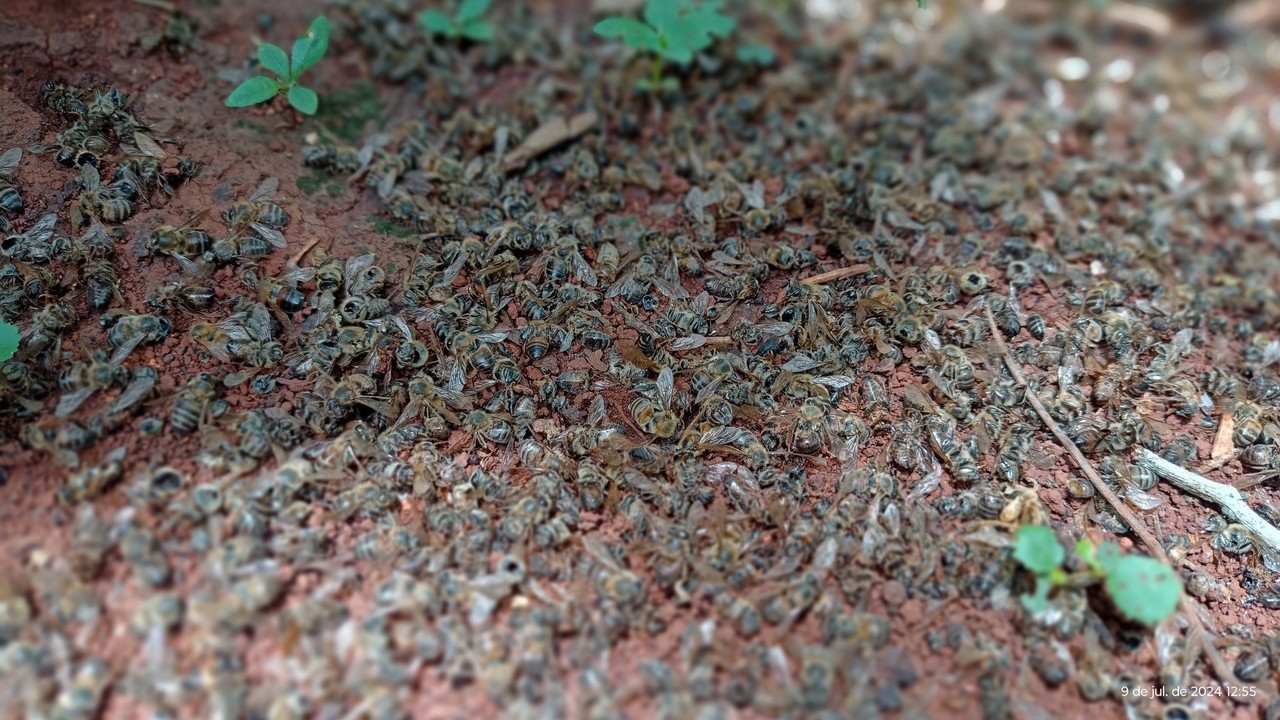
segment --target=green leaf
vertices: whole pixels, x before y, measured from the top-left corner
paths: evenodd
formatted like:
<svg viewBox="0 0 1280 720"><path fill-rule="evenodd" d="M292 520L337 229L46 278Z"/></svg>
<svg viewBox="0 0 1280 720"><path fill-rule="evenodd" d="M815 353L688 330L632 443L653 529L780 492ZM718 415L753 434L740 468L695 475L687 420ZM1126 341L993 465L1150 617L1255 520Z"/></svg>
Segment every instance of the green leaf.
<svg viewBox="0 0 1280 720"><path fill-rule="evenodd" d="M315 92L309 88L294 85L288 92L288 101L294 108L303 113L309 115L313 115L316 111L318 107L318 98Z"/></svg>
<svg viewBox="0 0 1280 720"><path fill-rule="evenodd" d="M737 23L734 19L719 12L720 0L650 0L654 11L650 20L649 6L646 7L646 17L665 38L673 60L677 55L691 58L692 54L709 48L716 37L723 37L732 32ZM689 60L676 60L683 63Z"/></svg>
<svg viewBox="0 0 1280 720"><path fill-rule="evenodd" d="M1025 525L1019 529L1015 537L1013 557L1026 568L1037 575L1047 575L1060 566L1065 556L1065 552L1050 527L1036 525Z"/></svg>
<svg viewBox="0 0 1280 720"><path fill-rule="evenodd" d="M270 100L280 91L280 84L270 78L263 76L258 76L246 80L229 95L224 104L229 107L246 107Z"/></svg>
<svg viewBox="0 0 1280 720"><path fill-rule="evenodd" d="M308 36L303 36L296 39L293 44L291 57L292 57L291 73L289 77L290 80L295 79L301 74L301 68L309 54L312 41Z"/></svg>
<svg viewBox="0 0 1280 720"><path fill-rule="evenodd" d="M482 20L473 20L462 25L461 30L461 35L467 39L476 42L487 42L493 40L494 36L494 29L492 25L486 21Z"/></svg>
<svg viewBox="0 0 1280 720"><path fill-rule="evenodd" d="M658 51L661 47L657 32L652 28L632 18L615 17L602 20L597 23L593 29L596 33L607 38L620 38L624 44L634 48Z"/></svg>
<svg viewBox="0 0 1280 720"><path fill-rule="evenodd" d="M456 17L458 24L465 26L469 23L482 17L491 5L492 0L463 0L458 9Z"/></svg>
<svg viewBox="0 0 1280 720"><path fill-rule="evenodd" d="M1028 612L1033 614L1041 612L1048 608L1048 595L1052 585L1041 577L1037 577L1036 582L1036 590L1034 594L1023 594L1020 599L1024 607Z"/></svg>
<svg viewBox="0 0 1280 720"><path fill-rule="evenodd" d="M14 355L19 346L20 340L20 333L19 328L6 322L0 322L0 361L5 361Z"/></svg>
<svg viewBox="0 0 1280 720"><path fill-rule="evenodd" d="M1181 581L1169 567L1150 557L1131 555L1116 560L1105 580L1106 589L1119 611L1130 619L1149 625L1154 625L1169 616L1177 607L1182 591Z"/></svg>
<svg viewBox="0 0 1280 720"><path fill-rule="evenodd" d="M308 42L302 54L298 54L299 45L295 42L292 69L292 79L297 79L304 72L322 59L327 49L330 34L328 20L323 16L319 16L310 24L306 37L298 40L306 39Z"/></svg>
<svg viewBox="0 0 1280 720"><path fill-rule="evenodd" d="M418 20L421 26L429 32L448 35L452 36L455 32L455 23L451 18L435 10L426 10L420 13Z"/></svg>
<svg viewBox="0 0 1280 720"><path fill-rule="evenodd" d="M289 58L281 48L269 43L263 43L258 46L258 59L262 66L282 79L287 81L290 77Z"/></svg>
<svg viewBox="0 0 1280 720"><path fill-rule="evenodd" d="M1107 542L1103 542L1099 547L1096 554L1096 564L1099 571L1104 574L1109 574L1113 571L1115 567L1125 556L1120 548L1113 543Z"/></svg>
<svg viewBox="0 0 1280 720"><path fill-rule="evenodd" d="M763 66L767 66L773 64L776 55L770 46L761 44L745 44L737 47L735 54L739 61L745 63L753 63Z"/></svg>

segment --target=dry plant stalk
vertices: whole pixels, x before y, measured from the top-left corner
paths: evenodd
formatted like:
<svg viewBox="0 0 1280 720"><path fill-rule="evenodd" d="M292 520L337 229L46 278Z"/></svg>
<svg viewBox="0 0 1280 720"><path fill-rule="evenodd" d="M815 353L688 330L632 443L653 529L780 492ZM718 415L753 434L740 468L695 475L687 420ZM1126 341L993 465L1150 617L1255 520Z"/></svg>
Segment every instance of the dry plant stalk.
<svg viewBox="0 0 1280 720"><path fill-rule="evenodd" d="M1102 479L1092 465L1051 416L1039 398L1029 386L1020 368L1011 357L989 306L984 306L984 312L997 352L1017 383L1025 390L1025 398L1078 467L1094 485L1096 490L1139 538L1153 556L1165 564L1172 566L1170 559L1155 536ZM1195 599L1184 593L1180 603L1189 624L1187 642L1190 647L1199 643L1207 661L1223 688L1233 687L1233 672L1216 648L1199 614L1202 609ZM1241 697L1237 702L1245 702L1242 693L1227 693L1233 698Z"/></svg>
<svg viewBox="0 0 1280 720"><path fill-rule="evenodd" d="M1169 462L1144 448L1138 451L1136 461L1139 466L1145 467L1186 492L1219 505L1227 517L1245 527L1260 540L1274 550L1280 552L1280 531L1255 512L1244 500L1239 490L1233 486L1209 480L1196 473Z"/></svg>

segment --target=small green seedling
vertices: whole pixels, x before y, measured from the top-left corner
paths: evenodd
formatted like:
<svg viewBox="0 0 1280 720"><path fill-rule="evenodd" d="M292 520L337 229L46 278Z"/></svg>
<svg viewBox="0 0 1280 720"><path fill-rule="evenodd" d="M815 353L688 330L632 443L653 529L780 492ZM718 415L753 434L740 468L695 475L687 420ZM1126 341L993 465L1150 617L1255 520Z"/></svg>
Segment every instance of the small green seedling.
<svg viewBox="0 0 1280 720"><path fill-rule="evenodd" d="M0 362L7 360L15 354L19 345L20 339L20 333L19 328L9 323L0 321Z"/></svg>
<svg viewBox="0 0 1280 720"><path fill-rule="evenodd" d="M486 42L494 39L494 27L482 17L491 5L492 0L462 0L454 17L434 10L425 10L418 17L420 25L430 33L443 35L452 39L464 39L476 42Z"/></svg>
<svg viewBox="0 0 1280 720"><path fill-rule="evenodd" d="M644 21L626 17L615 17L602 20L594 26L594 32L607 38L619 38L629 47L652 52L654 56L650 78L639 83L641 88L651 91L676 89L677 85L673 78L662 78L662 61L666 60L683 65L692 61L694 54L710 47L716 37L726 37L736 27L736 20L720 13L720 0L647 0L643 13Z"/></svg>
<svg viewBox="0 0 1280 720"><path fill-rule="evenodd" d="M269 43L261 43L258 47L258 57L261 65L277 77L258 76L247 79L229 95L225 104L229 107L244 107L268 101L280 94L285 94L290 105L303 114L313 115L318 107L318 97L314 91L298 84L298 80L305 71L316 64L326 52L329 38L329 26L326 18L321 16L312 21L305 36L298 38L293 44L291 60L280 47Z"/></svg>
<svg viewBox="0 0 1280 720"><path fill-rule="evenodd" d="M1151 557L1123 554L1117 545L1105 542L1098 546L1084 538L1076 544L1077 552L1088 569L1082 573L1070 575L1061 567L1066 552L1052 531L1045 526L1027 525L1020 528L1015 537L1013 557L1036 576L1036 588L1034 594L1024 594L1021 599L1024 606L1030 613L1040 612L1047 607L1049 594L1054 588L1069 585L1087 585L1101 581L1117 609L1127 618L1148 625L1153 625L1167 618L1177 607L1182 591L1182 582L1169 567Z"/></svg>

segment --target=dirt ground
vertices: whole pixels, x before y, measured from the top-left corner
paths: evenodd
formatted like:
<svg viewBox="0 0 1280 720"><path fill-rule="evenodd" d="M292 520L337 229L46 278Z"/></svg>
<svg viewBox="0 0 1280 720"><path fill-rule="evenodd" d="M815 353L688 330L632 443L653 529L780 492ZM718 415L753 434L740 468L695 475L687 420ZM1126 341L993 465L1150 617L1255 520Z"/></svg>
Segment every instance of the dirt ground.
<svg viewBox="0 0 1280 720"><path fill-rule="evenodd" d="M1200 501L1164 483L1139 489L1128 464L1142 446L1198 469L1221 483L1248 483L1249 504L1274 523L1279 415L1280 187L1272 169L1280 135L1280 21L1257 5L1206 18L1076 4L905 7L761 2L743 6L740 37L776 47L777 63L763 70L720 49L675 74L682 92L657 99L630 88L649 65L595 36L581 2L495 7L498 40L473 46L420 39L405 2L180 2L195 39L162 39L168 13L146 2L7 2L0 12L0 149L25 149L11 181L23 198L6 238L57 214L56 239L81 237L79 169L55 161L69 121L48 103L45 82L122 91L138 124L199 165L191 179L147 193L102 250L67 249L29 262L6 240L0 315L24 329L18 357L44 394L3 373L0 380L0 716L42 718L884 717L983 718L1280 718L1280 557ZM1088 537L1147 552L1098 497L1080 497L1080 471L1025 401L1037 395L1165 547L1195 602L1153 630L1124 621L1098 588L1059 592L1050 611L1032 617L1018 602L1031 580L1010 558L1011 503L1028 496L1062 539ZM89 262L106 260L118 281L109 308L166 317L171 330L115 364L155 370L155 389L107 426L125 382L98 391L61 418L59 377L112 342L114 328L92 304ZM307 77L323 100L317 118L298 117L280 101L240 111L222 104L261 39L286 47L319 11L334 25L329 54ZM162 224L233 234L224 212L273 177L287 247L210 266L200 279L146 243ZM248 323L259 307L281 352L271 363L216 356L194 337L208 323ZM325 264L342 269L327 308L319 269L297 284L306 301L296 313L244 284ZM589 129L515 167L502 158L552 118L593 115ZM1032 388L1009 380L984 322L983 305L1017 326L1006 337ZM213 290L207 308L148 306L157 287L186 280ZM1234 677L1222 678L1187 644L1190 606ZM175 429L194 377L209 372L219 401L195 404L196 433ZM62 297L75 312L46 347L34 348L38 314ZM387 280L359 293L354 274L368 254ZM386 305L382 317L340 318L351 299ZM951 418L952 441L928 441L938 418ZM99 161L104 185L119 161L119 143ZM418 369L399 357L419 341L427 359ZM369 344L343 352L344 328Z"/></svg>

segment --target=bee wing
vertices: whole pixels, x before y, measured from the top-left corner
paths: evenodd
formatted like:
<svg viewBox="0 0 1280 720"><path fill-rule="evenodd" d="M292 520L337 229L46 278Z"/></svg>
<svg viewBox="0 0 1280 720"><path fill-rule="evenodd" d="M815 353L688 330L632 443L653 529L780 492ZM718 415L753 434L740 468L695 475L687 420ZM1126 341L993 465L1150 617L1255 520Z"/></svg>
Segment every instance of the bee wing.
<svg viewBox="0 0 1280 720"><path fill-rule="evenodd" d="M106 227L96 218L92 218L90 222L89 226L80 238L80 243L92 246L110 242Z"/></svg>
<svg viewBox="0 0 1280 720"><path fill-rule="evenodd" d="M249 332L256 340L263 341L267 341L272 339L271 316L267 308L263 303L260 302L255 304L250 312L246 326Z"/></svg>
<svg viewBox="0 0 1280 720"><path fill-rule="evenodd" d="M99 189L101 180L97 168L91 164L86 163L82 166L79 174L81 183L85 190L95 190Z"/></svg>
<svg viewBox="0 0 1280 720"><path fill-rule="evenodd" d="M488 344L500 343L506 339L509 334L505 331L493 331L476 335L476 339L480 342Z"/></svg>
<svg viewBox="0 0 1280 720"><path fill-rule="evenodd" d="M464 254L460 252L450 265L441 273L434 286L445 286L450 285L460 272L465 262L466 258Z"/></svg>
<svg viewBox="0 0 1280 720"><path fill-rule="evenodd" d="M39 219L24 235L29 239L33 241L42 243L52 237L57 220L57 215L53 213L49 213Z"/></svg>
<svg viewBox="0 0 1280 720"><path fill-rule="evenodd" d="M445 385L447 389L457 392L461 392L466 383L466 374L460 363L454 362L450 370L449 377Z"/></svg>
<svg viewBox="0 0 1280 720"><path fill-rule="evenodd" d="M691 302L691 311L701 316L705 316L711 305L710 296L708 292L704 290L697 295Z"/></svg>
<svg viewBox="0 0 1280 720"><path fill-rule="evenodd" d="M143 333L137 333L117 348L111 357L110 362L113 364L120 364L147 336Z"/></svg>
<svg viewBox="0 0 1280 720"><path fill-rule="evenodd" d="M673 372L670 367L663 367L659 373L656 384L660 401L664 403L664 407L670 408L674 390L674 379Z"/></svg>
<svg viewBox="0 0 1280 720"><path fill-rule="evenodd" d="M317 270L313 267L306 267L304 268L294 267L285 271L280 278L283 282L294 284L308 281L314 278Z"/></svg>
<svg viewBox="0 0 1280 720"><path fill-rule="evenodd" d="M584 283L592 287L596 287L598 283L598 279L590 265L582 256L581 254L575 251L572 258L574 268L576 277Z"/></svg>
<svg viewBox="0 0 1280 720"><path fill-rule="evenodd" d="M354 256L347 259L344 269L344 278L345 288L349 294L352 294L353 285L368 267L372 266L377 257L373 254L365 254L367 255Z"/></svg>
<svg viewBox="0 0 1280 720"><path fill-rule="evenodd" d="M177 253L170 256L180 265L184 272L195 278L202 278L206 277L210 274L212 267L203 263L199 263L192 259L184 255Z"/></svg>
<svg viewBox="0 0 1280 720"><path fill-rule="evenodd" d="M388 199L396 184L397 178L394 173L386 173L380 177L377 186L377 193L380 199L384 200Z"/></svg>
<svg viewBox="0 0 1280 720"><path fill-rule="evenodd" d="M634 270L628 269L610 286L606 292L606 298L611 298L626 293L630 292L634 282Z"/></svg>
<svg viewBox="0 0 1280 720"><path fill-rule="evenodd" d="M85 400L93 394L94 388L90 386L60 396L55 412L55 416L59 418L65 418L72 414Z"/></svg>
<svg viewBox="0 0 1280 720"><path fill-rule="evenodd" d="M598 427L604 424L607 420L607 407L603 395L597 394L591 402L588 417L588 426L594 427Z"/></svg>
<svg viewBox="0 0 1280 720"><path fill-rule="evenodd" d="M197 340L206 351L215 358L222 362L227 363L233 362L230 354L224 346L215 342L211 342L203 339L197 338Z"/></svg>
<svg viewBox="0 0 1280 720"><path fill-rule="evenodd" d="M273 177L269 177L264 180L249 198L249 202L258 202L272 198L277 191L279 186L279 180Z"/></svg>
<svg viewBox="0 0 1280 720"><path fill-rule="evenodd" d="M166 151L153 139L147 135L141 132L134 132L134 140L140 154L153 158L160 159L165 159L167 155Z"/></svg>
<svg viewBox="0 0 1280 720"><path fill-rule="evenodd" d="M706 341L706 337L699 334L679 338L673 341L670 346L673 351L680 351L696 349L705 345Z"/></svg>
<svg viewBox="0 0 1280 720"><path fill-rule="evenodd" d="M286 248L287 244L283 234L278 230L257 222L255 222L250 225L261 237L277 248Z"/></svg>
<svg viewBox="0 0 1280 720"><path fill-rule="evenodd" d="M111 404L108 410L112 413L116 413L131 409L150 395L157 381L156 375L151 373L137 373L133 379L122 392Z"/></svg>
<svg viewBox="0 0 1280 720"><path fill-rule="evenodd" d="M6 151L0 155L0 177L10 177L17 168L21 158L22 152L21 148L15 147Z"/></svg>
<svg viewBox="0 0 1280 720"><path fill-rule="evenodd" d="M700 403L712 395L719 386L724 380L726 376L717 376L709 382L700 390L695 397L695 403Z"/></svg>

